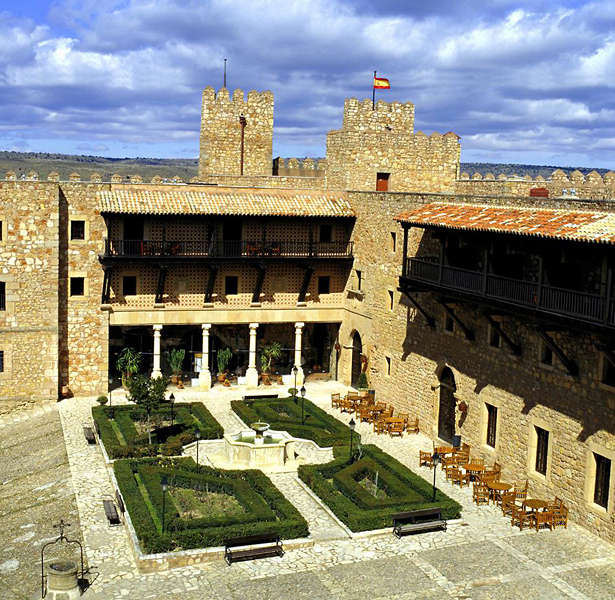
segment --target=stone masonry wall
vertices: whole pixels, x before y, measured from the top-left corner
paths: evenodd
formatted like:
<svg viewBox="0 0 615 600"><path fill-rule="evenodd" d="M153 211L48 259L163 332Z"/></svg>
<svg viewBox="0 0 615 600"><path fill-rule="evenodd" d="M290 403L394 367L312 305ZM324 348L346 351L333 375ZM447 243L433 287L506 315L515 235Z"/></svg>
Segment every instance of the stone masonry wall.
<svg viewBox="0 0 615 600"><path fill-rule="evenodd" d="M216 94L213 88L209 87L203 91L200 142L199 177L203 180L210 175L240 175L240 156L241 133L240 116L244 116L246 120L244 135L244 175L272 175L273 114L273 94L269 92L258 93L250 90L246 101L243 90L236 89L231 100L228 89L223 88Z"/></svg>
<svg viewBox="0 0 615 600"><path fill-rule="evenodd" d="M522 349L522 357L511 356L506 347L492 348L488 341L488 324L470 304L457 304L456 313L475 332L475 341L467 341L458 329L452 334L444 332L444 313L431 294L421 293L418 298L422 305L436 320L435 330L431 330L411 303L396 290L402 262L403 231L392 218L398 213L432 200L429 195L379 194L352 193L350 197L358 216L354 233L356 252L355 268L362 271L364 293L360 299L347 298L348 315L340 330L340 342L343 347L340 368L341 378L348 383L350 377L351 341L354 329L360 333L367 356L370 385L377 390L378 399L393 404L397 410L419 416L422 431L436 438L439 406L439 376L446 365L454 371L458 399L468 403L467 415L457 411L456 430L472 448L472 453L485 458L487 465L496 460L504 466L503 481L522 483L529 478L530 496L551 498L557 495L569 506L571 519L615 542L612 505L607 512L593 503L591 475L588 471L592 451L615 457L615 389L601 384L601 356L594 346L597 337L574 332L553 332L554 339L579 366L579 377L571 377L557 359L552 367L541 366L539 359L539 338L530 322L511 316L503 317L503 328ZM531 432L535 425L550 431L550 459L546 478L535 472L535 449L531 448ZM486 403L498 406L498 430L495 450L486 445ZM410 229L409 256L423 251L425 245L433 243L421 229ZM397 245L395 253L391 247L391 232L396 233ZM387 375L387 357L391 359L391 373ZM612 477L611 500L615 493ZM390 309L390 290L394 299Z"/></svg>
<svg viewBox="0 0 615 600"><path fill-rule="evenodd" d="M2 404L16 398L35 399L57 399L59 390L58 365L58 287L59 265L58 250L59 228L59 192L57 184L36 182L0 182L0 219L2 223L2 240L0 244L0 280L6 283L6 310L0 312L0 350L4 350L4 372L0 374L0 396Z"/></svg>

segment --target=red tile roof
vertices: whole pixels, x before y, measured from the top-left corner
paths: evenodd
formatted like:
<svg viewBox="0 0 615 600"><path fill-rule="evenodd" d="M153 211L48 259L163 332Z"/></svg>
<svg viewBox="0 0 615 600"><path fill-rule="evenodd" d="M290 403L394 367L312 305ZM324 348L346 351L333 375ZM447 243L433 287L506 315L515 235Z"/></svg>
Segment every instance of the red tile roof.
<svg viewBox="0 0 615 600"><path fill-rule="evenodd" d="M608 243L615 243L615 212L604 212L589 210L554 209L507 207L453 203L436 202L397 215L396 220L413 225L442 227L465 230L490 231L562 239Z"/></svg>
<svg viewBox="0 0 615 600"><path fill-rule="evenodd" d="M355 213L348 201L345 193L311 192L291 190L272 190L237 188L199 188L178 186L170 189L142 186L118 187L105 191L101 191L97 194L100 211L106 213L171 214L258 216L312 217L354 217Z"/></svg>

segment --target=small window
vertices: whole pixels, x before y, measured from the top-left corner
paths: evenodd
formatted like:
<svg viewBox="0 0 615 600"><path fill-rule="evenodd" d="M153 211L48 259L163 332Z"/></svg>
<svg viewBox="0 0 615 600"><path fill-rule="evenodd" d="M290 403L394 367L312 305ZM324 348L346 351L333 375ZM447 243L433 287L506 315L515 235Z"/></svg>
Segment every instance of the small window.
<svg viewBox="0 0 615 600"><path fill-rule="evenodd" d="M6 309L6 283L4 282L0 282L0 311L5 311Z"/></svg>
<svg viewBox="0 0 615 600"><path fill-rule="evenodd" d="M133 275L128 275L123 277L122 282L122 290L123 296L137 296L137 276Z"/></svg>
<svg viewBox="0 0 615 600"><path fill-rule="evenodd" d="M0 221L0 241L3 241L3 228L4 224L3 221Z"/></svg>
<svg viewBox="0 0 615 600"><path fill-rule="evenodd" d="M596 466L596 470L594 490L594 503L606 509L608 508L610 485L611 461L600 454L594 453L594 458Z"/></svg>
<svg viewBox="0 0 615 600"><path fill-rule="evenodd" d="M394 293L392 290L388 290L388 294L389 310L394 310Z"/></svg>
<svg viewBox="0 0 615 600"><path fill-rule="evenodd" d="M549 433L548 431L537 426L535 426L537 444L536 449L535 471L546 476L547 470L548 449L549 439Z"/></svg>
<svg viewBox="0 0 615 600"><path fill-rule="evenodd" d="M454 333L455 327L455 323L453 318L447 313L445 315L444 330L449 333Z"/></svg>
<svg viewBox="0 0 615 600"><path fill-rule="evenodd" d="M358 291L362 291L362 271L360 270L355 270L355 278L356 288Z"/></svg>
<svg viewBox="0 0 615 600"><path fill-rule="evenodd" d="M602 378L601 380L603 384L613 387L615 387L615 368L608 358L603 355L602 362Z"/></svg>
<svg viewBox="0 0 615 600"><path fill-rule="evenodd" d="M551 366L553 365L553 353L550 347L541 339L540 354L540 361L542 365Z"/></svg>
<svg viewBox="0 0 615 600"><path fill-rule="evenodd" d="M489 327L489 345L494 348L501 348L501 337L498 331L491 325Z"/></svg>
<svg viewBox="0 0 615 600"><path fill-rule="evenodd" d="M391 252L396 252L397 244L397 233L395 232L390 232L390 248Z"/></svg>
<svg viewBox="0 0 615 600"><path fill-rule="evenodd" d="M77 296L85 296L85 277L70 277L70 297Z"/></svg>
<svg viewBox="0 0 615 600"><path fill-rule="evenodd" d="M0 373L3 373L4 371L4 350L0 350Z"/></svg>
<svg viewBox="0 0 615 600"><path fill-rule="evenodd" d="M238 276L225 276L225 295L238 295Z"/></svg>
<svg viewBox="0 0 615 600"><path fill-rule="evenodd" d="M85 221L81 220L70 220L70 240L85 240Z"/></svg>
<svg viewBox="0 0 615 600"><path fill-rule="evenodd" d="M319 242L332 242L332 225L328 224L321 224L319 228Z"/></svg>
<svg viewBox="0 0 615 600"><path fill-rule="evenodd" d="M496 439L497 415L497 407L486 403L487 413L487 420L486 443L487 445L495 449Z"/></svg>
<svg viewBox="0 0 615 600"><path fill-rule="evenodd" d="M330 276L319 276L318 279L318 294L329 294L330 292Z"/></svg>
<svg viewBox="0 0 615 600"><path fill-rule="evenodd" d="M386 374L387 376L391 376L391 373L392 361L391 357L386 356L385 358L386 366Z"/></svg>
<svg viewBox="0 0 615 600"><path fill-rule="evenodd" d="M388 191L390 173L379 172L377 174L376 191L381 191L385 192Z"/></svg>

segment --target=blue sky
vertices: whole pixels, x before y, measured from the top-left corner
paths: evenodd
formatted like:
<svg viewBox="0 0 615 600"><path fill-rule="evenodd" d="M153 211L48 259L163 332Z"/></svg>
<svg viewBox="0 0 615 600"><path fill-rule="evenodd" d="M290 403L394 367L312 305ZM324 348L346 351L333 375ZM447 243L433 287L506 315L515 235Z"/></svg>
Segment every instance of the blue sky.
<svg viewBox="0 0 615 600"><path fill-rule="evenodd" d="M2 149L112 156L197 157L201 89L208 85L221 87L223 58L228 58L228 88L271 90L275 96L275 156L324 156L326 132L340 127L344 97L370 98L373 69L391 80L392 90L378 93L381 99L416 103L416 129L428 133L453 131L462 137L462 160L615 168L615 2L479 0L310 0L56 0L52 1L0 0L0 145Z"/></svg>

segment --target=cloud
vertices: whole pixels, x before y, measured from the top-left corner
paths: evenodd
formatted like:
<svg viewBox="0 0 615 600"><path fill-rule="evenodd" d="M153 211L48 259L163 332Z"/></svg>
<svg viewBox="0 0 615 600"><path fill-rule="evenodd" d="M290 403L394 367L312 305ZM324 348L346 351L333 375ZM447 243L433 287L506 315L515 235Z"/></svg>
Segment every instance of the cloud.
<svg viewBox="0 0 615 600"><path fill-rule="evenodd" d="M85 152L94 152L98 153L103 152L109 152L109 147L104 144L99 144L81 143L76 146L77 150Z"/></svg>

